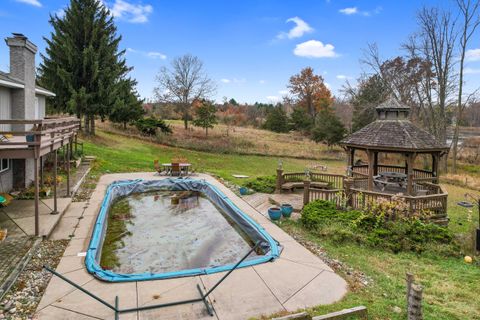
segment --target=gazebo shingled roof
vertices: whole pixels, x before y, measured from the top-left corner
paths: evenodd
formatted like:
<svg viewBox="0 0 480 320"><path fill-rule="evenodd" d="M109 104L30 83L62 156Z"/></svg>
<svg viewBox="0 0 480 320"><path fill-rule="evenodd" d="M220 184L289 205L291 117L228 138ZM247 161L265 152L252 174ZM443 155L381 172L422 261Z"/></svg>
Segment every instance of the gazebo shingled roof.
<svg viewBox="0 0 480 320"><path fill-rule="evenodd" d="M432 135L426 131L414 125L408 118L409 107L401 104L397 100L390 99L375 108L378 114L377 120L350 135L341 141L341 145L365 149L375 149L388 150L425 152L434 151L446 151L450 148L439 141ZM379 119L381 111L396 112L401 112L405 113L405 118L383 119Z"/></svg>

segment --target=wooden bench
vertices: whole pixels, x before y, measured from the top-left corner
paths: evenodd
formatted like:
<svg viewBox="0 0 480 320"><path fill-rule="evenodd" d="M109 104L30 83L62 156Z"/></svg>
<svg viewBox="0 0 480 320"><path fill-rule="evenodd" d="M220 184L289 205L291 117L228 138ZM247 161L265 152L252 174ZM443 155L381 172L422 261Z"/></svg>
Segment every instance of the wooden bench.
<svg viewBox="0 0 480 320"><path fill-rule="evenodd" d="M283 184L282 185L282 190L289 190L293 192L295 189L304 187L304 183L302 182L287 182ZM310 182L310 188L316 188L323 189L328 188L329 183L323 182L314 181Z"/></svg>

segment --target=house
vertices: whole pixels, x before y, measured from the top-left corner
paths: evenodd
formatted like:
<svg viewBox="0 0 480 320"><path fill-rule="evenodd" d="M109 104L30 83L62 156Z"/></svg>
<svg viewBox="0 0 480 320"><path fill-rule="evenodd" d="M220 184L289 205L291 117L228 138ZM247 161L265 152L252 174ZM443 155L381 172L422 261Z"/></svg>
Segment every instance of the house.
<svg viewBox="0 0 480 320"><path fill-rule="evenodd" d="M4 39L10 50L10 69L8 73L0 71L0 192L9 192L13 189L22 189L34 185L36 202L36 228L38 232L38 203L39 175L40 167L43 162L43 157L50 153L54 153L56 159L57 149L71 143L79 127L79 120L74 117L46 117L45 112L46 98L56 96L52 92L36 85L35 58L37 47L22 34L14 33L11 37Z"/></svg>

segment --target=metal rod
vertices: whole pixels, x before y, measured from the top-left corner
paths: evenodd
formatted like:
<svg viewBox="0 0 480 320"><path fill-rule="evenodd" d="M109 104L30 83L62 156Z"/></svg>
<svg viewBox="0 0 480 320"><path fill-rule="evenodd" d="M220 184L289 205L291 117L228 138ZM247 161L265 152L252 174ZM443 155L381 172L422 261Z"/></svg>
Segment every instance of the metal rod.
<svg viewBox="0 0 480 320"><path fill-rule="evenodd" d="M67 193L67 197L70 197L70 155L70 146L68 145L66 146L67 160L66 166L67 170L67 187L66 185Z"/></svg>
<svg viewBox="0 0 480 320"><path fill-rule="evenodd" d="M118 295L116 296L115 297L115 320L119 320L119 299Z"/></svg>
<svg viewBox="0 0 480 320"><path fill-rule="evenodd" d="M52 214L58 214L57 201L57 169L58 153L56 149L54 152L54 156L53 175L53 186L54 204L54 208L52 212Z"/></svg>
<svg viewBox="0 0 480 320"><path fill-rule="evenodd" d="M80 286L50 268L45 265L42 267L51 273L65 281L79 290L88 295L96 300L114 311L120 311L111 305L107 302L93 294L88 291L84 289Z"/></svg>
<svg viewBox="0 0 480 320"><path fill-rule="evenodd" d="M138 311L142 311L166 307L192 303L199 302L203 300L202 298L198 298L196 299L186 300L173 302L161 304L145 306L141 307L124 309L118 310L119 313L126 313Z"/></svg>
<svg viewBox="0 0 480 320"><path fill-rule="evenodd" d="M207 299L208 299L205 295L204 297L203 291L200 286L201 285L197 284L197 288L201 296L208 313L210 316L214 316L214 314L211 306Z"/></svg>
<svg viewBox="0 0 480 320"><path fill-rule="evenodd" d="M233 268L226 273L204 296L205 298L208 297L211 292L230 275L248 256L258 248L261 243L261 241L258 241L254 247L239 261L235 264Z"/></svg>
<svg viewBox="0 0 480 320"><path fill-rule="evenodd" d="M35 236L39 236L39 185L39 181L38 162L38 158L35 157L34 160L34 198L35 218Z"/></svg>

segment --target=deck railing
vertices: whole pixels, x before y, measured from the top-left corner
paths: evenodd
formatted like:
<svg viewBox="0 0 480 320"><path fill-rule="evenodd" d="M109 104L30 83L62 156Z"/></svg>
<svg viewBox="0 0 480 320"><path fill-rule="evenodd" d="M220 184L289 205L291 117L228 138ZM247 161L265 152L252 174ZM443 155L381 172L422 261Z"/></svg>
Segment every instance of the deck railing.
<svg viewBox="0 0 480 320"><path fill-rule="evenodd" d="M310 181L315 182L324 182L328 183L330 188L343 188L343 181L346 177L343 175L327 173L313 172L309 172ZM305 172L286 173L280 172L282 173L277 174L277 179L281 179L280 185L284 183L291 182L302 182L308 178Z"/></svg>
<svg viewBox="0 0 480 320"><path fill-rule="evenodd" d="M7 158L12 158L17 157L22 158L33 157L37 157L54 150L66 143L73 137L78 130L81 122L75 117L52 117L50 118L35 120L16 119L6 120L0 120L0 127L5 127L5 125L9 125L14 128L12 130L0 131L0 135L2 139L0 142L0 156Z"/></svg>

